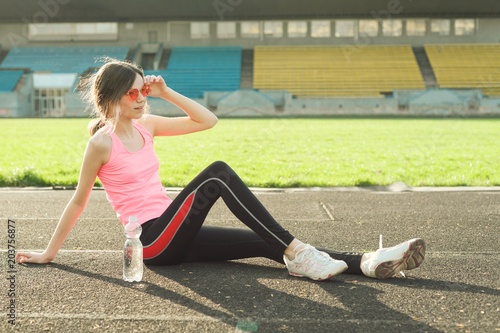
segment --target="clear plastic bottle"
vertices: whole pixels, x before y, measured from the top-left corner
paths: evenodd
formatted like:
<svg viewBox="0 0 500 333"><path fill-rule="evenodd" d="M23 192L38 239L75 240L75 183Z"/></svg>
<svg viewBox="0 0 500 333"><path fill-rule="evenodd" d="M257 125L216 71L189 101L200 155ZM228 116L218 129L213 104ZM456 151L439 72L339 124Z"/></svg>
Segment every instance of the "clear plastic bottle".
<svg viewBox="0 0 500 333"><path fill-rule="evenodd" d="M126 240L124 245L123 280L130 282L134 281L138 282L142 280L143 270L143 246L140 240L142 229L135 216L130 216L128 222L124 228L127 239Z"/></svg>

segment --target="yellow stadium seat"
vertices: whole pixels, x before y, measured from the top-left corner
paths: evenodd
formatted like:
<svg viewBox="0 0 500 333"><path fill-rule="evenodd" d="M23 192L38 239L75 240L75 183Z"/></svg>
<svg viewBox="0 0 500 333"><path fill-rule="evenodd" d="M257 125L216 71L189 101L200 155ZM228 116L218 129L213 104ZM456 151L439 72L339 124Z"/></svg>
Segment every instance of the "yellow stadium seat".
<svg viewBox="0 0 500 333"><path fill-rule="evenodd" d="M439 86L441 88L481 89L484 95L493 96L500 96L500 45L496 44L452 44L442 45L425 45L425 49L434 72Z"/></svg>
<svg viewBox="0 0 500 333"><path fill-rule="evenodd" d="M406 46L259 46L254 49L254 88L262 90L285 90L299 97L347 97L372 96L381 97L383 93L399 90L421 90L426 88L422 76L411 47Z"/></svg>

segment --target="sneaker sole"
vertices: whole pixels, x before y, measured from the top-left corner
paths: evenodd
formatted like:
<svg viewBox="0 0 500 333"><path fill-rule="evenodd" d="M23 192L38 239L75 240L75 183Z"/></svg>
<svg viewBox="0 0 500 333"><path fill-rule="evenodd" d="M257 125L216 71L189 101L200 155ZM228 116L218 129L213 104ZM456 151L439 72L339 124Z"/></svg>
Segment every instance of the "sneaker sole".
<svg viewBox="0 0 500 333"><path fill-rule="evenodd" d="M411 270L416 268L420 266L424 260L425 256L426 246L424 239L414 239L409 241L408 248L403 254L402 259L394 261L390 261L384 262L378 265L375 269L375 277L379 279L385 279L391 277L404 270Z"/></svg>
<svg viewBox="0 0 500 333"><path fill-rule="evenodd" d="M317 281L322 281L330 279L340 274L346 270L348 268L347 265L344 267L343 267L335 272L330 274L326 276L320 277L316 277L316 278L308 276L295 273L293 273L289 271L289 275L296 277L306 277L312 280Z"/></svg>

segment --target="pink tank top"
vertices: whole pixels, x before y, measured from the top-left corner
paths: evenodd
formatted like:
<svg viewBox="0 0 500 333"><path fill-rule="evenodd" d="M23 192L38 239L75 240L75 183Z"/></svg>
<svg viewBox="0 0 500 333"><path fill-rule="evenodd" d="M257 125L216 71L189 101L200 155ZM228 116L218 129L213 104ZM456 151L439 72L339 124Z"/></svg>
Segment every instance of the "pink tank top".
<svg viewBox="0 0 500 333"><path fill-rule="evenodd" d="M153 137L149 131L138 123L134 123L134 127L139 131L144 140L144 145L139 151L133 152L129 152L118 137L114 132L111 135L112 144L111 155L108 162L99 169L98 176L105 190L108 199L122 224L125 225L128 221L129 216L136 216L140 224L158 217L162 214L172 201L167 195L165 189L162 185L159 175L159 161L154 150L154 144Z"/></svg>

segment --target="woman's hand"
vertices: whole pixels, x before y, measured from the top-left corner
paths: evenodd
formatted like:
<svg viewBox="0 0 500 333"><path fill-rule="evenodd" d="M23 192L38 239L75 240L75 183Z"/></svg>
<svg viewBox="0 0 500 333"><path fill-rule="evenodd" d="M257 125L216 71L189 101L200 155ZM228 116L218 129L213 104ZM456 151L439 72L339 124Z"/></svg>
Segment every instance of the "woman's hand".
<svg viewBox="0 0 500 333"><path fill-rule="evenodd" d="M30 263L43 264L51 262L54 259L45 254L45 252L41 253L27 252L18 252L16 255L16 261L21 264L26 263Z"/></svg>
<svg viewBox="0 0 500 333"><path fill-rule="evenodd" d="M165 117L153 115L149 115L145 118L143 123L154 136L165 136L180 135L202 131L214 127L218 120L216 115L205 107L197 102L183 95L168 87L161 76L148 75L144 77L144 84L148 84L151 89L149 96L155 97L159 97L173 104L182 110L187 115L184 117Z"/></svg>
<svg viewBox="0 0 500 333"><path fill-rule="evenodd" d="M165 96L166 93L168 93L168 88L162 76L148 75L147 74L144 78L144 83L145 85L149 85L151 90L150 91L149 96L154 97L161 97Z"/></svg>

